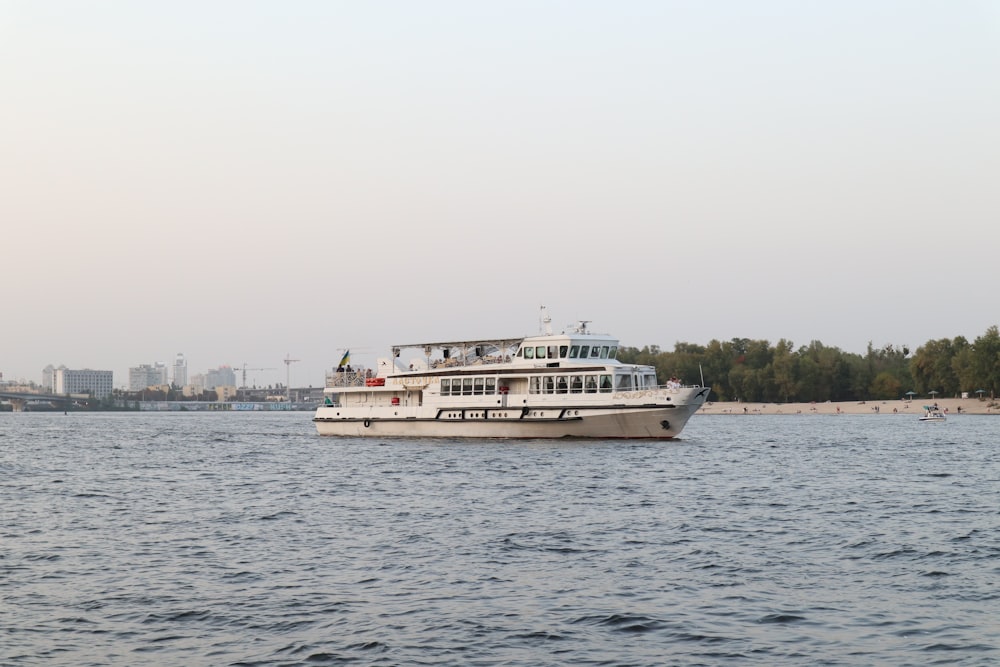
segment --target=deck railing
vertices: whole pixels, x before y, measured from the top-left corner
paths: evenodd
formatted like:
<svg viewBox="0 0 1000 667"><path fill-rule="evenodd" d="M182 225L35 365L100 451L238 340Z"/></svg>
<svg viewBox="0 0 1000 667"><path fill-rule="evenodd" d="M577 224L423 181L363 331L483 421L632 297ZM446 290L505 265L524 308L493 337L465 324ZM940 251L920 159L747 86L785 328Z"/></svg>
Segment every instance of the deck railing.
<svg viewBox="0 0 1000 667"><path fill-rule="evenodd" d="M327 372L325 386L329 388L338 387L356 387L365 386L366 378L366 374L362 372L348 371L340 371L338 372Z"/></svg>

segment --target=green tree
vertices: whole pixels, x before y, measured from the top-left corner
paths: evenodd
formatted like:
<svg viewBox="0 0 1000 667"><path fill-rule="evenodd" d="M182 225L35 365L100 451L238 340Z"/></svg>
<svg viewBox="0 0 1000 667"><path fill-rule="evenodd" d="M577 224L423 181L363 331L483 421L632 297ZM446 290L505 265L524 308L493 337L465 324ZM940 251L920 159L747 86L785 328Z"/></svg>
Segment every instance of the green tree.
<svg viewBox="0 0 1000 667"><path fill-rule="evenodd" d="M991 397L995 397L1000 389L1000 329L995 325L988 328L986 332L974 341L972 357L973 365L977 382L982 388L986 389Z"/></svg>
<svg viewBox="0 0 1000 667"><path fill-rule="evenodd" d="M798 397L800 390L798 379L798 358L794 355L792 342L781 338L775 347L773 353L772 370L775 393L774 401L790 402L794 398Z"/></svg>
<svg viewBox="0 0 1000 667"><path fill-rule="evenodd" d="M953 366L955 351L954 343L949 338L929 341L917 349L910 361L909 367L916 391L922 394L934 390L938 391L947 396L958 396L961 384Z"/></svg>
<svg viewBox="0 0 1000 667"><path fill-rule="evenodd" d="M723 401L735 400L735 395L729 383L729 372L733 366L734 356L732 345L714 339L706 346L704 361L704 370L706 382L710 384L716 400Z"/></svg>
<svg viewBox="0 0 1000 667"><path fill-rule="evenodd" d="M874 379L871 384L871 397L875 399L886 400L899 398L903 392L903 386L897 377L888 371L881 371Z"/></svg>
<svg viewBox="0 0 1000 667"><path fill-rule="evenodd" d="M905 346L898 347L888 344L881 348L875 349L870 342L865 359L867 368L873 379L882 373L888 373L895 377L902 387L913 387L913 380L910 372L909 349ZM874 387L870 391L874 394Z"/></svg>
<svg viewBox="0 0 1000 667"><path fill-rule="evenodd" d="M657 365L658 378L667 378L675 376L686 384L701 384L704 355L704 347L686 343L679 342L672 353L661 353Z"/></svg>
<svg viewBox="0 0 1000 667"><path fill-rule="evenodd" d="M849 397L850 384L849 367L844 363L843 354L838 348L824 346L820 341L813 341L807 346L799 349L800 363L800 400L812 401L843 400Z"/></svg>
<svg viewBox="0 0 1000 667"><path fill-rule="evenodd" d="M974 351L971 344L964 337L958 336L953 341L953 348L954 354L951 361L952 370L959 384L959 390L971 393L978 389L974 355Z"/></svg>

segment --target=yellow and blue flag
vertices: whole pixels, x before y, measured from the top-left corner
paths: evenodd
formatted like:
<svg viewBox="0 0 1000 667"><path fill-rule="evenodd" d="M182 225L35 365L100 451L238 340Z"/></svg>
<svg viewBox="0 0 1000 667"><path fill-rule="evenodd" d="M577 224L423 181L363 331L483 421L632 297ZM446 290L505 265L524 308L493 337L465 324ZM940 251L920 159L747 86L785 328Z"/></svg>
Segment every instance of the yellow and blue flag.
<svg viewBox="0 0 1000 667"><path fill-rule="evenodd" d="M348 348L344 354L337 367L342 367L346 366L349 362L350 358L350 352Z"/></svg>

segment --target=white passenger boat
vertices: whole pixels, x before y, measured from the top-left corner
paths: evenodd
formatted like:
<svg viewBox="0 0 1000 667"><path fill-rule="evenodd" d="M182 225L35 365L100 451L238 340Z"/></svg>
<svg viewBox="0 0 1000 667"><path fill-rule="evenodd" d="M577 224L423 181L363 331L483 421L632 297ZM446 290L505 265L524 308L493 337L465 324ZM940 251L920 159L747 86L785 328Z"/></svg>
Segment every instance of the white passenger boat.
<svg viewBox="0 0 1000 667"><path fill-rule="evenodd" d="M935 406L924 406L924 413L918 420L922 422L942 422L946 421L946 415Z"/></svg>
<svg viewBox="0 0 1000 667"><path fill-rule="evenodd" d="M669 439L678 436L693 413L707 400L709 388L683 385L678 381L659 383L654 366L621 363L617 360L618 340L608 335L591 333L584 321L567 333L553 334L546 323L546 332L531 337L393 345L390 357L378 360L377 371L358 372L342 365L328 375L324 402L313 417L319 434L332 436L407 437Z"/></svg>

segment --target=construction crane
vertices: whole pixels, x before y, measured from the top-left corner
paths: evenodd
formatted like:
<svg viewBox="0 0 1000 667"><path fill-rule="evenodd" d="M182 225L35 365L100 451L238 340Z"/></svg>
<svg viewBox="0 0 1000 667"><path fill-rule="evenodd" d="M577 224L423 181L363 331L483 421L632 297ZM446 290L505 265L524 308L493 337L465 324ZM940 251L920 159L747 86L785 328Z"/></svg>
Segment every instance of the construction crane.
<svg viewBox="0 0 1000 667"><path fill-rule="evenodd" d="M245 362L242 367L242 376L241 389L244 390L246 389L246 377L247 371L259 371L278 370L274 368L249 368Z"/></svg>
<svg viewBox="0 0 1000 667"><path fill-rule="evenodd" d="M301 361L297 359L291 359L289 354L286 353L285 359L283 360L286 366L286 398L289 402L291 401L290 388L290 364Z"/></svg>

